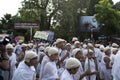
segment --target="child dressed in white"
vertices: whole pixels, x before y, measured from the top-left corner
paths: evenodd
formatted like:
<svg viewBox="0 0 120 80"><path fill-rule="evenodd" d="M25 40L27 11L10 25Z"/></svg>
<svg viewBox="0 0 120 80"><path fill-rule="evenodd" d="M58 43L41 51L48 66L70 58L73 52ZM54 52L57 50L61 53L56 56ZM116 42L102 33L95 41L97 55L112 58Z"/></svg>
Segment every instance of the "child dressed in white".
<svg viewBox="0 0 120 80"><path fill-rule="evenodd" d="M58 72L57 67L55 61L57 57L58 53L58 50L55 48L51 47L48 51L48 55L50 60L47 64L45 64L43 72L43 76L41 80L59 80Z"/></svg>
<svg viewBox="0 0 120 80"><path fill-rule="evenodd" d="M45 54L47 55L44 56L42 61L41 64L39 75L39 79L41 80L42 78L45 65L46 64L49 62L48 51L50 47L46 47L45 50Z"/></svg>
<svg viewBox="0 0 120 80"><path fill-rule="evenodd" d="M78 71L74 74L74 80L79 80L80 79L80 76L82 74L85 72L83 71L83 65L84 65L84 56L83 56L82 50L78 48L77 48L73 50L74 57L79 60L80 64ZM85 76L82 80L86 80ZM81 62L83 62L81 63ZM83 64L82 64L83 63Z"/></svg>
<svg viewBox="0 0 120 80"><path fill-rule="evenodd" d="M98 70L97 72L96 69L95 63L93 57L93 52L90 48L88 51L87 57L85 61L85 71L90 70L90 74L87 76L86 77L87 80L90 80L88 79L92 80L96 80L96 74L98 74Z"/></svg>
<svg viewBox="0 0 120 80"><path fill-rule="evenodd" d="M105 56L100 64L100 78L103 80L114 80L112 78L111 69L112 69L110 65L110 58L106 56L106 58Z"/></svg>

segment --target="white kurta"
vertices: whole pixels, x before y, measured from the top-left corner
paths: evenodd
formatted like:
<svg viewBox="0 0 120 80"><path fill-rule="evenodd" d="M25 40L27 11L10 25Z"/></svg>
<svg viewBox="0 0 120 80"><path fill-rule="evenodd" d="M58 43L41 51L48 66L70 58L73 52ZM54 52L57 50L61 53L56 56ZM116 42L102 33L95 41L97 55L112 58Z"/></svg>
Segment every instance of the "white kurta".
<svg viewBox="0 0 120 80"><path fill-rule="evenodd" d="M43 55L43 56L47 55L43 52L38 52L38 59L37 57L38 61L40 60L40 56Z"/></svg>
<svg viewBox="0 0 120 80"><path fill-rule="evenodd" d="M67 50L62 50L60 54L59 55L59 60L60 60L67 54ZM67 56L65 60L64 58L64 61L60 63L60 68L65 68L65 64L67 59L69 58Z"/></svg>
<svg viewBox="0 0 120 80"><path fill-rule="evenodd" d="M80 66L77 72L76 73L75 75L74 73L74 80L79 80L80 79L80 75L84 73L81 62L80 65ZM85 76L82 80L86 80Z"/></svg>
<svg viewBox="0 0 120 80"><path fill-rule="evenodd" d="M26 65L24 61L22 61L19 65L14 74L12 80L35 80L36 78L36 74L34 66L29 67L29 66Z"/></svg>
<svg viewBox="0 0 120 80"><path fill-rule="evenodd" d="M61 55L62 49L55 46L56 49L58 49L58 54L56 62L57 63L59 59L60 61L60 55L59 57L60 53ZM61 68L60 67L60 65L57 65L57 69Z"/></svg>
<svg viewBox="0 0 120 80"><path fill-rule="evenodd" d="M84 57L86 57L87 53L88 50L84 48L82 48L82 52Z"/></svg>
<svg viewBox="0 0 120 80"><path fill-rule="evenodd" d="M112 73L114 80L120 80L120 74L119 76L120 72L120 50L119 50L115 57L113 67Z"/></svg>
<svg viewBox="0 0 120 80"><path fill-rule="evenodd" d="M42 63L41 61L41 66L39 74L40 80L42 79L40 78L42 78L45 65L46 64L49 62L49 58L46 54L43 58Z"/></svg>
<svg viewBox="0 0 120 80"><path fill-rule="evenodd" d="M102 55L100 49L96 48L94 48L94 53L97 60L97 64L99 64L99 62L101 62Z"/></svg>
<svg viewBox="0 0 120 80"><path fill-rule="evenodd" d="M60 80L74 80L72 75L70 75L70 73L65 69L60 78Z"/></svg>
<svg viewBox="0 0 120 80"><path fill-rule="evenodd" d="M86 58L85 62L85 66L84 67L86 68L84 68L86 72L89 68L90 67L91 72L97 71L96 70L94 60L92 59L89 60L90 64L88 68L88 58ZM96 80L96 75L94 74L95 75L91 75L90 78L90 80ZM89 80L88 78L89 76L87 76L86 79Z"/></svg>
<svg viewBox="0 0 120 80"><path fill-rule="evenodd" d="M116 55L112 53L110 56L111 63L114 64L114 62Z"/></svg>
<svg viewBox="0 0 120 80"><path fill-rule="evenodd" d="M101 79L108 80L114 80L112 78L111 69L107 69L106 67L106 63L102 60L102 62L100 64L100 75Z"/></svg>
<svg viewBox="0 0 120 80"><path fill-rule="evenodd" d="M56 65L56 63L54 62L49 62L45 65L43 73L43 76L41 80L55 80L55 79L59 78L58 75L58 71Z"/></svg>

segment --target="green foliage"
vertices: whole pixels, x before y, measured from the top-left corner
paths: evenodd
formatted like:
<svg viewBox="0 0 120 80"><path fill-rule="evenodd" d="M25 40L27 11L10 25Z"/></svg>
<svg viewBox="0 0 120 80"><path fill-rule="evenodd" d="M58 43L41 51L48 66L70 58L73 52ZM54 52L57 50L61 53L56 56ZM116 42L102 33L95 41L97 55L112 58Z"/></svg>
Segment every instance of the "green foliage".
<svg viewBox="0 0 120 80"><path fill-rule="evenodd" d="M89 4L87 12L87 15L92 16L96 13L95 10L95 5L98 4L99 0L88 0Z"/></svg>
<svg viewBox="0 0 120 80"><path fill-rule="evenodd" d="M120 2L118 2L112 7L115 9L120 11Z"/></svg>
<svg viewBox="0 0 120 80"><path fill-rule="evenodd" d="M14 23L17 22L32 22L39 23L40 25L40 30L50 30L55 32L55 37L59 37L64 38L67 40L70 40L73 36L77 36L79 37L81 35L80 32L79 20L80 16L88 15L92 15L96 14L96 17L99 22L99 23L103 23L106 25L100 29L101 34L112 35L119 34L120 28L120 11L117 10L119 9L113 9L113 5L112 0L25 0L22 3L22 8L19 8L19 12L14 16L12 16L8 14L1 19L0 26L0 30L7 29L9 33L13 31L15 36L20 35L24 35L28 40L30 33L29 29L27 30L20 29L14 30ZM33 31L33 35L35 33L36 29L34 29ZM99 4L97 4L98 2L99 1ZM87 36L86 34L84 37ZM96 13L97 11L97 15ZM94 6L95 5L97 6Z"/></svg>
<svg viewBox="0 0 120 80"><path fill-rule="evenodd" d="M109 34L109 36L113 35L117 35L120 31L119 27L120 25L120 21L119 23L120 16L119 11L116 10L112 8L112 6L109 1L110 0L100 0L99 4L96 5L96 10L97 12L96 17L99 22L100 23L104 24L104 26L100 28L100 34L104 34L108 36Z"/></svg>
<svg viewBox="0 0 120 80"><path fill-rule="evenodd" d="M5 14L4 17L1 18L0 23L0 30L1 34L3 31L7 31L8 34L9 32L9 34L15 30L13 30L14 26L13 22L14 24L14 22L12 18L11 14Z"/></svg>
<svg viewBox="0 0 120 80"><path fill-rule="evenodd" d="M54 21L55 19L54 25L52 25L55 32L57 30L56 36L58 36L66 39L69 40L72 38L70 37L77 36L81 35L78 33L80 33L79 24L79 19L81 15L85 15L86 13L87 8L88 4L86 4L87 2L87 0L82 1L84 0L61 0L61 4L60 2L59 4L63 5L58 7L58 11L53 17Z"/></svg>
<svg viewBox="0 0 120 80"><path fill-rule="evenodd" d="M40 10L38 6L37 7L38 3L38 0L26 0L28 1L24 0L22 3L22 8L19 9L19 13L21 18L23 22L39 22L40 20Z"/></svg>

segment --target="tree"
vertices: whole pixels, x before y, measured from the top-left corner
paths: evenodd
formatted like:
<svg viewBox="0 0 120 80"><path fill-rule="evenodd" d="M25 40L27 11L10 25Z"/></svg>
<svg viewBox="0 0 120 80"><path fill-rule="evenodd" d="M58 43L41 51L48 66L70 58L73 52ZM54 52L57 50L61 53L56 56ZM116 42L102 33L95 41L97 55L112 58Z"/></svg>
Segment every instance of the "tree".
<svg viewBox="0 0 120 80"><path fill-rule="evenodd" d="M38 6L37 7L38 3L38 0L24 0L22 3L22 8L19 8L19 12L18 13L21 18L23 22L39 22L40 20L40 10Z"/></svg>
<svg viewBox="0 0 120 80"><path fill-rule="evenodd" d="M5 14L4 17L1 18L1 20L0 20L0 31L1 33L6 33L6 34L9 34L11 37L14 38L15 36L22 35L26 36L25 34L26 33L26 30L23 30L23 29L16 29L14 28L14 24L15 22L22 22L21 18L18 15L15 15L15 16L11 16L11 14ZM18 33L19 32L19 33ZM24 33L24 34L23 33ZM28 35L27 36L28 36Z"/></svg>
<svg viewBox="0 0 120 80"><path fill-rule="evenodd" d="M95 9L95 5L99 3L98 2L101 0L88 0L88 4L87 15L92 16L96 13ZM113 5L113 1L111 0L109 0L112 5Z"/></svg>
<svg viewBox="0 0 120 80"><path fill-rule="evenodd" d="M17 14L14 18L14 20L17 22L35 22L40 23L40 30L53 30L55 33L56 37L61 37L67 39L69 39L74 36L80 36L80 28L79 23L80 25L79 20L80 16L87 15L86 11L87 12L91 14L88 15L91 15L95 13L93 9L94 8L93 3L94 5L99 1L97 0L96 0L92 3L93 0L24 0L22 3L22 8L19 8L18 16ZM93 6L92 9L90 6L92 5ZM90 7L91 9L90 11Z"/></svg>
<svg viewBox="0 0 120 80"><path fill-rule="evenodd" d="M1 18L0 23L0 30L2 34L2 31L7 31L7 33L11 34L9 33L14 32L14 22L12 18L11 14L5 14L4 17Z"/></svg>
<svg viewBox="0 0 120 80"><path fill-rule="evenodd" d="M40 24L40 30L49 30L51 26L51 19L55 13L56 13L58 9L58 5L57 4L59 4L59 0L24 0L22 3L22 7L19 11L20 15L22 18L24 22L39 22ZM53 4L54 2L55 4Z"/></svg>
<svg viewBox="0 0 120 80"><path fill-rule="evenodd" d="M95 10L95 5L98 4L99 0L88 0L89 2L89 4L87 12L88 15L92 16L96 13Z"/></svg>
<svg viewBox="0 0 120 80"><path fill-rule="evenodd" d="M98 2L100 3L96 5L96 10L97 12L96 17L99 22L99 23L104 24L104 26L100 28L100 34L104 34L108 36L114 35L118 35L118 34L120 31L120 26L119 28L120 24L120 20L119 22L120 18L120 12L112 8L112 4L110 4L109 0L101 0Z"/></svg>
<svg viewBox="0 0 120 80"><path fill-rule="evenodd" d="M118 2L112 7L115 9L119 10L120 12L120 2Z"/></svg>
<svg viewBox="0 0 120 80"><path fill-rule="evenodd" d="M79 37L80 35L80 29L79 22L80 16L85 15L86 15L86 11L88 7L87 8L88 4L88 0L83 0L85 1L81 0L61 0L61 4L63 5L58 7L58 12L53 16L53 20L56 20L52 22L55 24L53 25L52 25L55 31L58 30L57 32L61 32L56 34L56 35L60 37L62 37L68 40L72 39L70 38L74 36L75 36Z"/></svg>

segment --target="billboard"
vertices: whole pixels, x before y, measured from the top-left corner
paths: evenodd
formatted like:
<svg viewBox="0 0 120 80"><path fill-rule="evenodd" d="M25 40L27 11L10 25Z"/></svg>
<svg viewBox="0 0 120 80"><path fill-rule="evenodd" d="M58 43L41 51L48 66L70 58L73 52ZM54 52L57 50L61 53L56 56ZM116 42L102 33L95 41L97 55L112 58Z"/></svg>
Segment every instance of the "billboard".
<svg viewBox="0 0 120 80"><path fill-rule="evenodd" d="M99 31L98 30L98 23L94 16L84 16L80 17L80 31L83 32L90 32L91 30L91 29L95 32Z"/></svg>
<svg viewBox="0 0 120 80"><path fill-rule="evenodd" d="M35 28L39 28L39 24L37 23L15 23L14 25L15 29L24 29Z"/></svg>

